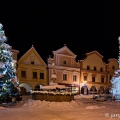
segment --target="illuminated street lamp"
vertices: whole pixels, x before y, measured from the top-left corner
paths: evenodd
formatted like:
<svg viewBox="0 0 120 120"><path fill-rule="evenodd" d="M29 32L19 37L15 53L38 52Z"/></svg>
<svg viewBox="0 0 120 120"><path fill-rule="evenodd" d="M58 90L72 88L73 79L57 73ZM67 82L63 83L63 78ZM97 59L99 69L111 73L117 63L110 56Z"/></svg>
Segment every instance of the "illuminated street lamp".
<svg viewBox="0 0 120 120"><path fill-rule="evenodd" d="M83 82L86 86L86 82L88 81L84 80L83 81Z"/></svg>
<svg viewBox="0 0 120 120"><path fill-rule="evenodd" d="M86 86L87 81L85 80L83 80L83 82L82 86Z"/></svg>
<svg viewBox="0 0 120 120"><path fill-rule="evenodd" d="M88 94L88 92L86 84L87 81L85 80L83 80L82 86L84 89L83 94L86 95Z"/></svg>

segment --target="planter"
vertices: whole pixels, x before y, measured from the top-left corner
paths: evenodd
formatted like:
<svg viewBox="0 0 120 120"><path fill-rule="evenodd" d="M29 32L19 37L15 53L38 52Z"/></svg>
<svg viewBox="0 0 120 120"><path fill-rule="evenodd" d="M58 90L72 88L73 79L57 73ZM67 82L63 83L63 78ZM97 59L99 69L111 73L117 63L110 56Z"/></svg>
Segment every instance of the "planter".
<svg viewBox="0 0 120 120"><path fill-rule="evenodd" d="M32 99L35 100L39 100L44 101L42 100L53 102L53 101L56 102L66 102L64 101L69 102L73 100L74 100L74 95L64 94L50 94L52 93L48 94L50 93L46 94L40 93L41 94L37 93L32 93Z"/></svg>

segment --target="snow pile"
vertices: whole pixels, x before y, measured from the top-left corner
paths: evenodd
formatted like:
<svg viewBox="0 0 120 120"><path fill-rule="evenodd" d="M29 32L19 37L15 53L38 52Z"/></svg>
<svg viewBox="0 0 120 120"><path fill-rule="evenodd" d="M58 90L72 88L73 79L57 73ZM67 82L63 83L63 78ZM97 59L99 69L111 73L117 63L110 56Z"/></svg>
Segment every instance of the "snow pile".
<svg viewBox="0 0 120 120"><path fill-rule="evenodd" d="M5 109L6 108L1 106L0 109L1 111L1 109Z"/></svg>
<svg viewBox="0 0 120 120"><path fill-rule="evenodd" d="M67 110L71 110L78 109L82 107L85 107L85 104L82 102L78 101L64 102L52 102L46 101L34 100L30 100L30 99L27 101L26 102L23 106L25 108L29 108L34 109L35 108L42 109L55 110L53 111L64 110L62 111Z"/></svg>
<svg viewBox="0 0 120 120"><path fill-rule="evenodd" d="M80 97L85 98L93 98L93 95L84 95L80 94ZM78 94L77 98L79 96Z"/></svg>
<svg viewBox="0 0 120 120"><path fill-rule="evenodd" d="M106 102L98 102L90 98L86 98L83 96L77 95L79 96L75 96L75 100L70 102L53 102L36 100L28 99L23 102L19 103L17 103L17 106L9 107L0 107L0 120L22 120L91 120L101 120L101 119L105 120L109 120L111 117L112 115L112 120L115 118L115 119L119 118L117 116L118 116L120 105L120 103L118 102L112 102L114 101L109 102L105 101ZM118 115L114 117L113 115L115 114L116 115Z"/></svg>
<svg viewBox="0 0 120 120"><path fill-rule="evenodd" d="M86 109L100 109L105 108L105 106L97 107L99 106L87 106Z"/></svg>
<svg viewBox="0 0 120 120"><path fill-rule="evenodd" d="M60 110L65 111L67 110L68 111L80 110L81 108L90 109L101 109L106 107L104 106L99 106L99 104L97 105L93 105L97 103L92 99L80 98L80 100L78 99L74 100L76 101L66 102L52 102L46 101L34 100L30 99L26 101L26 103L22 106L27 109L27 108L30 109L28 108L33 109L37 109L48 110L57 111L62 111ZM79 98L78 96L75 98Z"/></svg>
<svg viewBox="0 0 120 120"><path fill-rule="evenodd" d="M105 97L101 97L94 99L97 101L101 101L99 102L105 101Z"/></svg>

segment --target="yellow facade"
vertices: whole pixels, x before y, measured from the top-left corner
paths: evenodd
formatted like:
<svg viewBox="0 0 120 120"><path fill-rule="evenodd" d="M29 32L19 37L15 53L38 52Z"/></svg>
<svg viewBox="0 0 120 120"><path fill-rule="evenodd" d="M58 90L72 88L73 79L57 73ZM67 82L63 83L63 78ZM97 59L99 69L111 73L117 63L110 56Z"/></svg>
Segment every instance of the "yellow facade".
<svg viewBox="0 0 120 120"><path fill-rule="evenodd" d="M17 76L19 78L20 86L19 84L20 88L25 88L26 92L28 92L32 89L33 90L35 90L36 86L45 85L49 84L48 83L47 76L47 66L40 56L37 52L33 46L18 60Z"/></svg>
<svg viewBox="0 0 120 120"><path fill-rule="evenodd" d="M110 59L108 60L108 64L106 64L103 60L103 56L101 54L96 51L93 51L89 53L86 53L86 57L85 59L80 61L81 67L81 91L82 89L82 85L83 83L83 86L85 81L85 85L86 85L89 92L90 93L103 93L107 92L108 93L111 86L110 79L111 81L111 78L114 74L115 70L119 69L118 68L118 61L115 59ZM89 65L89 70L88 68Z"/></svg>

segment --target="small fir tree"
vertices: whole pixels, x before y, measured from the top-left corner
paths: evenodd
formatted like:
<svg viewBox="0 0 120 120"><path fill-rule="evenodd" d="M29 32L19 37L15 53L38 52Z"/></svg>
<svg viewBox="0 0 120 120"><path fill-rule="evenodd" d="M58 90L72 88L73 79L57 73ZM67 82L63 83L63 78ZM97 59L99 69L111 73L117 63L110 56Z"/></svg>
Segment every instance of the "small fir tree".
<svg viewBox="0 0 120 120"><path fill-rule="evenodd" d="M3 30L2 29L3 27L1 23L0 25L0 101L1 103L6 102L11 102L13 97L17 100L18 99L20 98L19 86L19 82L16 75L16 62L15 59L14 61L12 57L11 46L5 43L7 40L7 39Z"/></svg>

